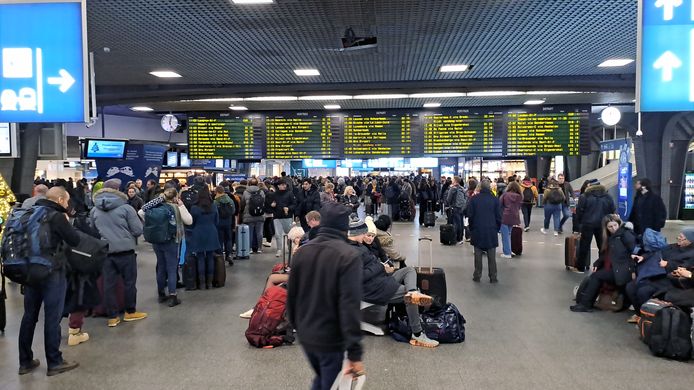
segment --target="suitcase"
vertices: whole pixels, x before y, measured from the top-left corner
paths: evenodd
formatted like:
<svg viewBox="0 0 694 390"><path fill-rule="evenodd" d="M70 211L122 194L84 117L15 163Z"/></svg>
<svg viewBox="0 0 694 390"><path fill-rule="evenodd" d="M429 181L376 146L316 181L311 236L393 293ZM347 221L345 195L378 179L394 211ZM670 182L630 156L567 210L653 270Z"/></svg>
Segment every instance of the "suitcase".
<svg viewBox="0 0 694 390"><path fill-rule="evenodd" d="M536 206L539 208L544 208L543 201L543 194L538 194L538 201Z"/></svg>
<svg viewBox="0 0 694 390"><path fill-rule="evenodd" d="M198 289L197 266L197 259L194 255L190 255L185 257L185 262L183 266L183 282L186 290L194 290Z"/></svg>
<svg viewBox="0 0 694 390"><path fill-rule="evenodd" d="M250 255L250 233L249 226L245 224L237 225L236 255L237 259L248 259Z"/></svg>
<svg viewBox="0 0 694 390"><path fill-rule="evenodd" d="M575 234L565 237L565 266L568 271L571 267L576 268L577 256L578 244L580 239L580 235Z"/></svg>
<svg viewBox="0 0 694 390"><path fill-rule="evenodd" d="M107 310L105 305L104 284L103 275L97 279L97 287L100 297L100 304L92 309L92 316L99 317L108 316ZM125 300L124 283L122 277L117 275L116 294L116 299L117 307L119 312L123 312L125 309Z"/></svg>
<svg viewBox="0 0 694 390"><path fill-rule="evenodd" d="M447 302L447 290L445 273L443 269L433 267L433 239L426 237L424 238L419 238L418 261L418 267L416 268L417 276L417 285L420 292L433 297L432 308L443 308ZM429 267L422 267L421 258L422 242L427 242L429 246L430 262Z"/></svg>
<svg viewBox="0 0 694 390"><path fill-rule="evenodd" d="M224 287L226 279L226 265L225 258L223 254L214 254L214 271L212 283L212 286L217 288Z"/></svg>
<svg viewBox="0 0 694 390"><path fill-rule="evenodd" d="M516 225L511 228L511 250L513 254L518 256L522 254L523 250L523 227Z"/></svg>
<svg viewBox="0 0 694 390"><path fill-rule="evenodd" d="M436 215L433 209L431 201L428 201L426 209L425 211L420 210L420 212L424 212L423 217L424 226L427 227L434 227L436 222Z"/></svg>
<svg viewBox="0 0 694 390"><path fill-rule="evenodd" d="M450 224L445 224L440 226L440 243L444 245L456 245L456 236L455 229L454 225Z"/></svg>

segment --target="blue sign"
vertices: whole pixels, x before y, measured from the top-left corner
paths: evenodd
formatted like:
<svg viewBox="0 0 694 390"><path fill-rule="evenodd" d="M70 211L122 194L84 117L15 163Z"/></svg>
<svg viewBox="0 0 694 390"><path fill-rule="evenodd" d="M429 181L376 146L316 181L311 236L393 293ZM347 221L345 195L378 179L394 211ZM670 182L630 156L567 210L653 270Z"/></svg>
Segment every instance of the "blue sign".
<svg viewBox="0 0 694 390"><path fill-rule="evenodd" d="M124 158L127 141L113 140L99 140L91 139L87 141L85 157L89 159L111 158L120 159Z"/></svg>
<svg viewBox="0 0 694 390"><path fill-rule="evenodd" d="M620 156L618 168L618 212L622 220L627 220L632 207L633 197L632 174L632 166L630 162L630 157L631 141L626 141L620 147Z"/></svg>
<svg viewBox="0 0 694 390"><path fill-rule="evenodd" d="M12 4L0 4L0 122L26 123L31 122L87 122L86 17L84 2L77 0L66 0L62 2L30 3L16 1Z"/></svg>
<svg viewBox="0 0 694 390"><path fill-rule="evenodd" d="M163 158L166 151L167 147L159 144L127 144L126 153L124 159L102 159L96 160L97 171L100 177L104 180L115 178L121 179L123 187L129 182L139 179L145 181L152 179L158 182L162 166Z"/></svg>
<svg viewBox="0 0 694 390"><path fill-rule="evenodd" d="M647 112L680 111L694 111L694 0L641 0L641 22L640 29L641 47L639 64L640 72L638 82L639 86L638 97L639 111Z"/></svg>
<svg viewBox="0 0 694 390"><path fill-rule="evenodd" d="M616 139L612 140L600 141L600 152L622 150L622 147L629 142L627 139Z"/></svg>

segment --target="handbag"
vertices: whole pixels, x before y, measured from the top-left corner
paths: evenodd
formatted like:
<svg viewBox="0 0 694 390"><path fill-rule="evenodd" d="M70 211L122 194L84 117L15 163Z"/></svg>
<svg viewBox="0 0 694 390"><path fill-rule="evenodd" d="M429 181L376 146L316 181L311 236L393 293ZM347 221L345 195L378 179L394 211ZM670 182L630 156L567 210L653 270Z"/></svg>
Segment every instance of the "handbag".
<svg viewBox="0 0 694 390"><path fill-rule="evenodd" d="M352 376L351 373L346 373L349 363L346 357L343 362L342 368L338 374L332 386L331 385L331 390L358 390L362 389L366 380L366 375L360 375L356 377Z"/></svg>

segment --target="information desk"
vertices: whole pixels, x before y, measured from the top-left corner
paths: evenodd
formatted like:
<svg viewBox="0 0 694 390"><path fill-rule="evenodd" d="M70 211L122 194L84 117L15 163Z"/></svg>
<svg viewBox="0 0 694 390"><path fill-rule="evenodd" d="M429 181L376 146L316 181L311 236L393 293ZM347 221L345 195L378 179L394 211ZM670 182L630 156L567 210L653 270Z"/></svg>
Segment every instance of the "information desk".
<svg viewBox="0 0 694 390"><path fill-rule="evenodd" d="M266 157L273 159L336 159L341 157L342 151L342 133L340 116L327 116L320 114L298 113L294 115L270 115L266 117Z"/></svg>
<svg viewBox="0 0 694 390"><path fill-rule="evenodd" d="M409 156L416 152L413 148L415 140L412 127L414 122L418 122L418 115L400 112L377 112L373 114L351 114L344 117L344 158L369 158L383 156Z"/></svg>
<svg viewBox="0 0 694 390"><path fill-rule="evenodd" d="M255 118L250 116L237 116L227 113L197 113L188 115L189 159L263 159L262 122L260 117Z"/></svg>
<svg viewBox="0 0 694 390"><path fill-rule="evenodd" d="M542 111L534 112L511 112L507 114L506 123L507 140L506 155L511 156L552 155L578 156L581 154L582 132L587 136L589 129L589 119L590 112L588 108L575 108L571 110L566 110L559 107L544 107Z"/></svg>
<svg viewBox="0 0 694 390"><path fill-rule="evenodd" d="M425 155L445 157L450 156L501 156L503 152L503 113L485 112L478 112L467 110L454 110L422 115L422 119L424 135L423 151Z"/></svg>

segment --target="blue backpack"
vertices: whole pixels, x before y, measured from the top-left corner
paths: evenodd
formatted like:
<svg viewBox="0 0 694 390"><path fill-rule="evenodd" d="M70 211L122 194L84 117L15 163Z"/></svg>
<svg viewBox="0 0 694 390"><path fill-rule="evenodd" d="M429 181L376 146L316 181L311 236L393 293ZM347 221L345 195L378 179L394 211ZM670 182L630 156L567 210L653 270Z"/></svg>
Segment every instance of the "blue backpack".
<svg viewBox="0 0 694 390"><path fill-rule="evenodd" d="M34 206L29 209L16 209L7 220L4 233L0 247L0 256L2 260L3 274L12 281L26 286L38 286L50 275L55 266L54 254L46 254L44 249L50 247L51 241L50 227L47 221L49 217L49 210L42 206Z"/></svg>
<svg viewBox="0 0 694 390"><path fill-rule="evenodd" d="M177 229L175 213L170 205L163 203L155 207L148 209L145 213L145 219L143 229L143 234L146 241L153 244L163 244L171 241L176 238Z"/></svg>

